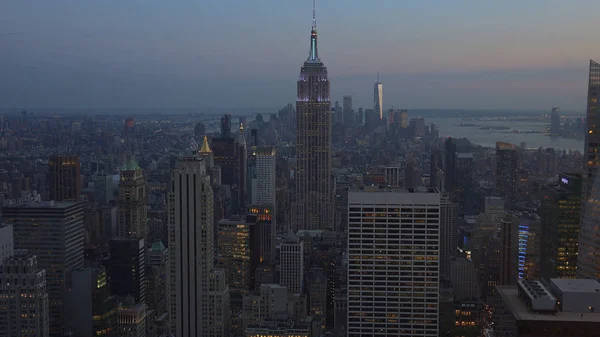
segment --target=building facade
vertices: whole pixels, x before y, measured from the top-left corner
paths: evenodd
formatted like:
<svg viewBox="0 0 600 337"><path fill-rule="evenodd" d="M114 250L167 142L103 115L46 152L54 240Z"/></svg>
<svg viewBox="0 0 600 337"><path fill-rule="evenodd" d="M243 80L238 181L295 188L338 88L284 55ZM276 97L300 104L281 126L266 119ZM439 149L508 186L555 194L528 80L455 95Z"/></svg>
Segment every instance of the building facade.
<svg viewBox="0 0 600 337"><path fill-rule="evenodd" d="M78 156L52 156L49 160L49 176L50 200L59 201L79 201L80 199L81 189L82 185L80 173L80 161Z"/></svg>
<svg viewBox="0 0 600 337"><path fill-rule="evenodd" d="M9 224L13 224L15 249L26 249L31 254L37 256L38 268L46 270L46 283L49 300L49 323L51 336L63 336L66 318L65 311L69 309L65 306L71 271L83 267L84 263L84 254L83 250L84 238L83 204L74 202L61 202L47 201L27 204L21 204L7 207L2 210L3 216Z"/></svg>
<svg viewBox="0 0 600 337"><path fill-rule="evenodd" d="M418 191L411 189L366 188L362 190L349 192L348 251L348 337L371 336L438 336L439 303L440 201L440 195L437 189L426 189Z"/></svg>
<svg viewBox="0 0 600 337"><path fill-rule="evenodd" d="M300 293L303 291L304 275L304 242L295 235L290 233L283 241L280 246L280 284L287 287L290 292L295 293Z"/></svg>
<svg viewBox="0 0 600 337"><path fill-rule="evenodd" d="M580 278L600 278L600 232L598 225L598 220L600 216L600 179L597 173L600 163L600 122L598 114L600 112L598 99L600 94L600 64L590 59L586 117L587 127L587 132L585 133L584 166L583 187L583 203L578 252L578 257L577 276Z"/></svg>
<svg viewBox="0 0 600 337"><path fill-rule="evenodd" d="M118 213L118 226L119 236L124 237L140 237L147 240L147 209L148 199L146 185L142 170L134 160L130 159L121 170L119 186Z"/></svg>
<svg viewBox="0 0 600 337"><path fill-rule="evenodd" d="M38 261L36 256L28 254L26 250L21 250L11 257L6 259L0 266L0 336L5 337L49 337L49 301L46 284L46 272L38 267Z"/></svg>
<svg viewBox="0 0 600 337"><path fill-rule="evenodd" d="M214 242L213 191L205 162L197 155L182 158L177 164L173 172L170 188L169 222L169 257L170 261L168 306L170 311L171 332L179 337L205 336L212 337L224 337L230 335L230 318L229 294L224 270L214 269Z"/></svg>

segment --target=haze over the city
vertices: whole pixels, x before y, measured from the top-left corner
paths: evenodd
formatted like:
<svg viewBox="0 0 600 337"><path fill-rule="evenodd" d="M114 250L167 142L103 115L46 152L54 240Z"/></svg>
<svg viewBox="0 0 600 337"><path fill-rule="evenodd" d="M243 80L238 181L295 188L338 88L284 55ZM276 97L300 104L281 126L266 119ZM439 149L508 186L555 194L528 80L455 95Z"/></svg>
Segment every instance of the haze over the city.
<svg viewBox="0 0 600 337"><path fill-rule="evenodd" d="M165 1L5 1L0 4L0 49L2 53L0 68L0 108L189 108L220 107L233 108L252 107L277 108L296 99L296 81L300 65L308 55L311 1L242 0ZM594 1L513 1L491 2L452 1L397 1L322 0L317 3L320 58L327 63L332 84L332 101L341 100L342 95L353 95L356 106L372 107L372 86L379 70L384 87L384 107L491 109L546 109L560 105L563 111L584 112L588 59L600 54L596 44L597 18Z"/></svg>

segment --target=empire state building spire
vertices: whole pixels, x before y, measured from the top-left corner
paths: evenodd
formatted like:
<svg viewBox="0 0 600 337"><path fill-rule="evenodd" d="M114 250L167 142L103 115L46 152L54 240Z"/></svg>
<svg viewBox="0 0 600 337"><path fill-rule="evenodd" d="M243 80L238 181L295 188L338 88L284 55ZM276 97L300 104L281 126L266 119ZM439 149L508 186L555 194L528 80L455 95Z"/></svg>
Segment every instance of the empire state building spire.
<svg viewBox="0 0 600 337"><path fill-rule="evenodd" d="M313 20L311 34L311 41L309 58L308 58L307 62L320 62L320 61L318 57L317 38L316 17L316 0L313 0Z"/></svg>

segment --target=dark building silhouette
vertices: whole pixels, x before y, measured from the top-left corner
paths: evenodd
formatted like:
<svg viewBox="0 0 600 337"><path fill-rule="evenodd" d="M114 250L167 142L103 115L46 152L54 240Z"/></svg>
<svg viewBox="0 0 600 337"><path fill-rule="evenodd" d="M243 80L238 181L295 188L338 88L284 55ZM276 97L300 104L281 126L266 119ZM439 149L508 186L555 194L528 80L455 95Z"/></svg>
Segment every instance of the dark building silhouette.
<svg viewBox="0 0 600 337"><path fill-rule="evenodd" d="M201 123L197 123L195 126L194 135L196 140L200 140L206 133L206 128L205 124Z"/></svg>
<svg viewBox="0 0 600 337"><path fill-rule="evenodd" d="M220 125L221 137L223 138L227 138L231 137L231 130L232 126L231 124L232 118L231 114L226 114L221 117L220 121Z"/></svg>
<svg viewBox="0 0 600 337"><path fill-rule="evenodd" d="M115 238L110 241L110 261L108 270L108 274L111 292L115 295L124 297L130 295L134 298L137 303L145 302L146 290L145 263L145 244L143 238Z"/></svg>
<svg viewBox="0 0 600 337"><path fill-rule="evenodd" d="M580 174L559 174L558 184L544 187L543 192L542 205L540 210L541 224L541 262L540 271L542 279L559 278L576 278L579 236L580 232L580 217L582 186L582 178Z"/></svg>
<svg viewBox="0 0 600 337"><path fill-rule="evenodd" d="M80 201L81 187L82 184L80 174L80 161L78 156L52 156L49 160L49 174L50 200L59 201Z"/></svg>
<svg viewBox="0 0 600 337"><path fill-rule="evenodd" d="M447 138L444 145L444 188L446 192L451 193L454 191L456 182L456 145L455 141L451 138Z"/></svg>
<svg viewBox="0 0 600 337"><path fill-rule="evenodd" d="M518 166L518 155L516 146L513 144L502 142L496 142L496 195L502 197L505 202L505 207L509 209L514 206L517 196Z"/></svg>

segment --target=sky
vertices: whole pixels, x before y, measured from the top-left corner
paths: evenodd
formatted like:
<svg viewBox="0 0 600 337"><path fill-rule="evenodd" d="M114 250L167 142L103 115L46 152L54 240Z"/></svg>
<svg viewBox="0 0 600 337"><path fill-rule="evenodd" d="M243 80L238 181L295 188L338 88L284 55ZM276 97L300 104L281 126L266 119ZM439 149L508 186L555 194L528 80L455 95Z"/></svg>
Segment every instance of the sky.
<svg viewBox="0 0 600 337"><path fill-rule="evenodd" d="M312 11L312 0L180 0L174 1L142 0L4 0L0 5L0 108L155 108L279 108L295 100L297 78L302 64L308 56ZM506 0L502 1L442 0L317 0L317 24L319 35L319 56L328 68L331 85L332 105L344 95L352 95L355 107L372 108L373 86L379 70L384 87L384 108L521 109L547 110L558 105L563 111L584 112L589 59L600 58L598 39L597 0Z"/></svg>

